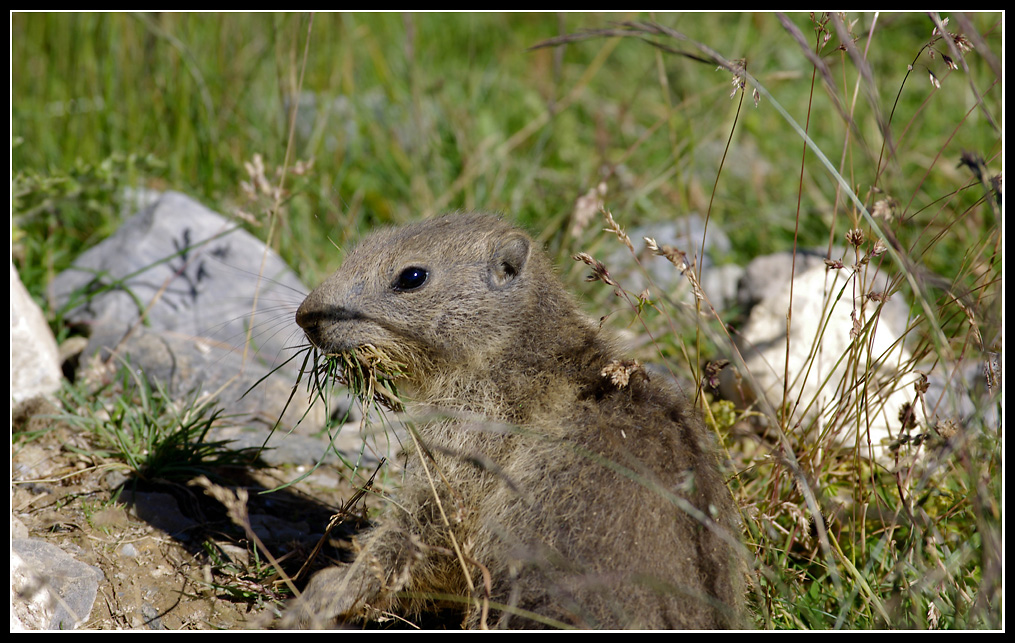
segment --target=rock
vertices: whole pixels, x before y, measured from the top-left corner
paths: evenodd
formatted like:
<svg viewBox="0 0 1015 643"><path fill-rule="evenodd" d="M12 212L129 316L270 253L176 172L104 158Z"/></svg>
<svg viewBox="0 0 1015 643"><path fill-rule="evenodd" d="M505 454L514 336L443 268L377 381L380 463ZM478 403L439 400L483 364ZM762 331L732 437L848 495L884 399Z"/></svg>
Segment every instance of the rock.
<svg viewBox="0 0 1015 643"><path fill-rule="evenodd" d="M793 305L789 339L788 370L786 317L790 292L789 278L771 277L760 302L751 310L747 324L741 331L740 350L758 388L743 400L731 376L724 373L722 391L725 397L749 404L752 395L763 395L774 409L782 408L784 375L789 374L788 401L794 406L793 422L800 421L800 439L812 443L831 438L835 443L848 447L858 443L863 457L879 457L901 430L899 413L903 405L916 399L913 385L919 378L903 339L907 326L908 306L897 293L879 309L875 301L864 301L868 291L883 292L887 283L883 277L865 291L854 293L854 281L846 281L848 270L827 270L822 264L798 260L797 266L805 265L793 281ZM860 328L867 326L854 340L850 333L854 329L853 310L860 311L863 303L863 313L858 318ZM750 279L763 282L761 276L749 270Z"/></svg>
<svg viewBox="0 0 1015 643"><path fill-rule="evenodd" d="M737 303L745 310L749 310L768 297L776 296L780 290L784 288L794 274L799 275L814 267L824 265L825 253L821 252L801 250L797 252L794 265L794 252L782 252L756 257L746 267L737 287ZM841 249L833 252L838 252L835 256L841 256Z"/></svg>
<svg viewBox="0 0 1015 643"><path fill-rule="evenodd" d="M12 262L10 279L11 299L11 342L10 347L11 400L15 405L34 397L52 393L59 389L62 379L58 349L53 335L42 312L24 287Z"/></svg>
<svg viewBox="0 0 1015 643"><path fill-rule="evenodd" d="M58 303L69 308L64 319L91 329L81 365L95 355L106 358L115 353L113 365L127 364L143 373L152 386L162 386L175 398L193 391L215 396L228 413L242 413L265 430L278 419L289 398L298 368L290 365L261 382L270 371L281 366L304 340L290 317L307 289L275 253L240 227L184 195L167 191L143 210L126 221L115 234L80 256L71 268L57 276L51 288ZM294 395L282 424L292 429L307 411L307 394ZM316 408L302 423L317 430L324 422L323 413ZM246 346L249 326L253 328L250 346Z"/></svg>
<svg viewBox="0 0 1015 643"><path fill-rule="evenodd" d="M11 543L11 563L12 597L11 629L41 629L64 630L75 629L87 620L97 594L98 584L104 577L101 571L94 567L78 561L54 545L33 539L13 539Z"/></svg>

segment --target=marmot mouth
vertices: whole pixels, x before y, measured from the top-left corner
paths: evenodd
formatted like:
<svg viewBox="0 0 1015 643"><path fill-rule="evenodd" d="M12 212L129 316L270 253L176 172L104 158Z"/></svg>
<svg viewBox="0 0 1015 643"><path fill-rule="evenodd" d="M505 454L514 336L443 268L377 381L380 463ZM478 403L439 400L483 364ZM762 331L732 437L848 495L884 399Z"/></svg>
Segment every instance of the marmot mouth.
<svg viewBox="0 0 1015 643"><path fill-rule="evenodd" d="M367 342L351 341L348 333L336 333L333 325L328 327L309 330L305 330L305 336L314 347L320 352L326 355L339 355L353 352L365 345Z"/></svg>
<svg viewBox="0 0 1015 643"><path fill-rule="evenodd" d="M337 314L329 312L308 314L299 320L308 323L303 328L307 340L321 353L328 356L352 355L358 353L404 355L406 342L396 328L356 311L339 307L332 307ZM400 359L391 361L401 363Z"/></svg>

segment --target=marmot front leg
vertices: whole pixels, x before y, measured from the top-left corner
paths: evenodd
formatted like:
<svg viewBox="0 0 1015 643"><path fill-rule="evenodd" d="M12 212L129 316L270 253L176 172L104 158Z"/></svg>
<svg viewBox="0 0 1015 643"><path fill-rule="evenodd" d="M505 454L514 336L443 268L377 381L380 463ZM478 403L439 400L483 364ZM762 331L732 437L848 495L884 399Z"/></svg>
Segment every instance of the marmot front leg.
<svg viewBox="0 0 1015 643"><path fill-rule="evenodd" d="M327 629L362 616L370 609L384 609L390 604L394 594L403 588L410 577L410 564L412 560L410 540L401 529L383 526L371 531L353 563L324 569L314 575L303 594L291 604L281 622L282 629Z"/></svg>

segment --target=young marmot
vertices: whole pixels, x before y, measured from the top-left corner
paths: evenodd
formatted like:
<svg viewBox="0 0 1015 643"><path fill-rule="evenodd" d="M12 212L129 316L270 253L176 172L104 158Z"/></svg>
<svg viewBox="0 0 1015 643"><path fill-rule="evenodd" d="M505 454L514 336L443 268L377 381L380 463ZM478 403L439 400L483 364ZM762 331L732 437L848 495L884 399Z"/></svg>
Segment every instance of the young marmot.
<svg viewBox="0 0 1015 643"><path fill-rule="evenodd" d="M403 366L419 447L408 446L404 484L377 525L362 541L354 563L320 571L285 616L284 626L325 627L366 618L379 609L410 616L457 604L466 627L725 628L744 626L744 567L738 551L738 519L715 456L713 439L683 399L642 371L628 377L610 337L582 313L555 276L548 258L525 233L488 214L456 214L371 234L348 256L340 269L306 298L295 318L317 349L332 354L372 345Z"/></svg>

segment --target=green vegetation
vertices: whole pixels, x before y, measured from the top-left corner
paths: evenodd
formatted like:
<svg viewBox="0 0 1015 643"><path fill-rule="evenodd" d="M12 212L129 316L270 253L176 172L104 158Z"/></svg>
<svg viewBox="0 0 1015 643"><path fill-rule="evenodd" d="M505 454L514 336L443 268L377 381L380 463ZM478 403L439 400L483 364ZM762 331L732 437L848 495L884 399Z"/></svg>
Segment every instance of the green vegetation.
<svg viewBox="0 0 1015 643"><path fill-rule="evenodd" d="M992 395L973 398L978 413L957 431L943 423L912 429L896 463L875 463L827 445L804 451L792 439L798 417L753 410L734 421L722 407L721 429L763 420L778 439L752 441L733 431L725 436L752 554L756 557L754 606L760 628L1001 628L1002 429L997 391L1001 377L985 366L1003 352L1001 196L1002 14L951 15L943 38L928 14L716 14L602 15L568 14L63 14L12 15L12 255L28 290L43 302L48 279L119 223L125 186L181 190L226 214L247 213L254 232L271 241L309 284L317 283L339 260L337 252L370 227L461 207L502 211L525 224L547 244L570 283L595 298L589 311L613 326L654 335L653 352L669 361L674 372L698 373L705 360L728 356L727 317L702 309L698 324L683 324L685 307L663 297L616 299L612 288L578 285L588 268L567 258L581 249L602 260L623 247L600 214L583 224L575 217L577 199L604 183L603 203L622 228L697 212L731 237L734 263L780 249L846 247L848 230L862 230L861 255L880 239L889 249L866 264L892 275L894 289L913 305L914 362L909 367L945 377L960 365L979 365ZM743 67L739 92L712 52ZM120 424L135 422L124 408Z"/></svg>
<svg viewBox="0 0 1015 643"><path fill-rule="evenodd" d="M128 365L121 368L115 380L101 390L90 390L85 386L66 386L63 396L63 405L68 414L58 417L88 436L93 448L85 450L69 445L68 449L98 460L112 461L123 467L138 480L149 482L185 482L200 474L208 474L218 468L256 466L257 448L233 448L228 440L209 440L209 433L223 412L213 408L208 400L201 400L195 392L176 402L160 385L153 386L144 378L132 372Z"/></svg>

